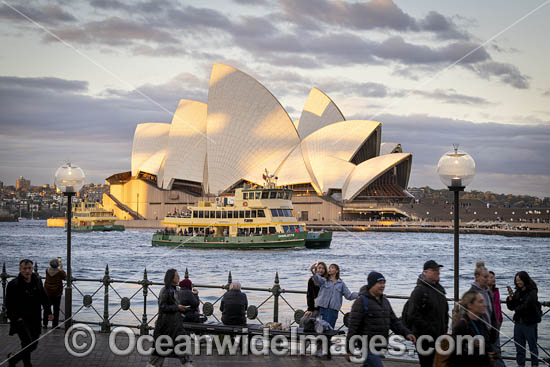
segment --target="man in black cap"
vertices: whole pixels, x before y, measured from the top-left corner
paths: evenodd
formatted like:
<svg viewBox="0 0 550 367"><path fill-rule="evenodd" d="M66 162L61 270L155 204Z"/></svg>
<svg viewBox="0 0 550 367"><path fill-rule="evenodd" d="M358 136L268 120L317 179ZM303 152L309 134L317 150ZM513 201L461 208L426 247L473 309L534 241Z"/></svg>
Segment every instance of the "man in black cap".
<svg viewBox="0 0 550 367"><path fill-rule="evenodd" d="M362 287L359 292L360 296L354 303L350 313L348 325L347 342L348 352L351 352L355 345L350 345L354 335L367 336L367 344L373 336L383 336L387 342L390 328L395 334L404 336L413 343L417 340L410 330L408 330L396 316L389 301L383 294L385 287L386 281L384 277L381 273L373 271L368 276L368 284ZM373 367L383 366L382 362L380 357L368 350L363 366ZM362 350L367 350L367 347L363 347Z"/></svg>
<svg viewBox="0 0 550 367"><path fill-rule="evenodd" d="M416 286L409 299L408 316L413 333L418 338L421 343L421 349L418 350L419 360L422 367L433 367L435 341L439 336L447 333L448 329L448 303L446 299L445 290L439 283L440 277L440 269L444 265L439 265L433 260L429 260L424 263L423 272L419 275ZM432 341L423 338L419 338L422 336L431 336ZM429 353L422 353L429 350Z"/></svg>

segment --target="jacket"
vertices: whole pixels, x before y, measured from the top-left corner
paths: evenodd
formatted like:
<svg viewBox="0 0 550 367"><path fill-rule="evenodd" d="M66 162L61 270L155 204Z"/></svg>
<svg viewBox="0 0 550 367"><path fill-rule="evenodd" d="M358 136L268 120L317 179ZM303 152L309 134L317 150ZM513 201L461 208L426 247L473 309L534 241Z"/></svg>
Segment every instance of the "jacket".
<svg viewBox="0 0 550 367"><path fill-rule="evenodd" d="M44 288L47 295L53 297L61 296L63 292L63 281L66 277L65 271L55 268L50 267L46 269L46 276L44 284Z"/></svg>
<svg viewBox="0 0 550 367"><path fill-rule="evenodd" d="M307 311L313 312L318 310L318 306L317 308L315 304L315 299L316 299L319 293L320 287L315 284L313 278L314 277L311 277L308 282L307 293L306 297L307 299L307 307L308 305Z"/></svg>
<svg viewBox="0 0 550 367"><path fill-rule="evenodd" d="M418 278L416 287L411 294L409 301L409 314L413 332L415 336L425 335L429 335L436 339L441 335L446 334L448 330L449 314L448 316L449 308L445 293L445 289L441 286L439 282L431 283L426 280L423 273Z"/></svg>
<svg viewBox="0 0 550 367"><path fill-rule="evenodd" d="M6 301L7 315L10 320L10 326L9 335L13 335L17 333L18 328L22 325L39 331L41 327L42 307L47 315L52 314L48 298L44 290L40 277L36 274L32 272L30 281L28 284L21 274L7 284Z"/></svg>
<svg viewBox="0 0 550 367"><path fill-rule="evenodd" d="M180 289L177 293L177 298L178 304L185 306L189 306L191 308L183 313L185 322L197 322L199 314L198 308L200 304L200 300L198 296L192 292L192 290L184 288L185 289Z"/></svg>
<svg viewBox="0 0 550 367"><path fill-rule="evenodd" d="M489 336L489 332L485 323L480 319L475 321L469 318L467 313L461 319L457 321L452 333L456 348L454 353L451 356L451 366L458 367L490 367L490 362L488 353L492 351L491 346L488 340ZM459 347L457 341L459 335L461 336L468 335L473 336L480 335L485 338L485 350L483 355L481 355L479 347L474 345L474 351L473 355L468 355L468 343L465 341L460 345L461 355L457 353Z"/></svg>
<svg viewBox="0 0 550 367"><path fill-rule="evenodd" d="M248 307L248 303L246 294L238 290L233 289L228 291L223 295L220 306L220 310L222 313L222 322L227 325L246 325L246 311Z"/></svg>
<svg viewBox="0 0 550 367"><path fill-rule="evenodd" d="M324 278L317 274L313 276L314 283L321 288L320 289L317 298L317 306L319 307L336 310L340 310L342 303L342 296L349 300L353 300L358 297L358 293L354 292L352 293L341 279L339 279L335 282Z"/></svg>
<svg viewBox="0 0 550 367"><path fill-rule="evenodd" d="M502 309L502 305L501 305L499 288L494 287L493 293L494 297L493 296L495 314L497 319L498 324L501 325L503 321Z"/></svg>
<svg viewBox="0 0 550 367"><path fill-rule="evenodd" d="M176 337L185 333L183 326L183 320L180 313L176 299L176 286L165 286L160 291L158 300L159 308L158 317L155 326L153 336L155 339L162 335L169 335L174 341Z"/></svg>
<svg viewBox="0 0 550 367"><path fill-rule="evenodd" d="M384 295L378 300L368 292L367 287L363 286L358 294L367 296L368 302L368 309L366 314L364 308L363 297L360 297L353 303L348 322L347 344L349 347L349 342L352 336L357 335L366 336L369 338L375 335L379 335L387 338L391 329L396 334L405 336L412 333L402 323L396 316L388 299Z"/></svg>
<svg viewBox="0 0 550 367"><path fill-rule="evenodd" d="M481 318L489 325L486 325L489 332L489 339L491 344L495 343L497 339L498 333L498 324L494 306L494 296L491 290L487 289L482 289L477 282L473 282L471 287L468 291L476 291L482 294L483 297L487 306L484 314Z"/></svg>
<svg viewBox="0 0 550 367"><path fill-rule="evenodd" d="M508 309L515 312L513 318L514 322L518 322L526 324L534 324L539 322L540 311L538 305L538 288L531 288L524 291L517 289L516 290L511 298L507 298L507 305Z"/></svg>

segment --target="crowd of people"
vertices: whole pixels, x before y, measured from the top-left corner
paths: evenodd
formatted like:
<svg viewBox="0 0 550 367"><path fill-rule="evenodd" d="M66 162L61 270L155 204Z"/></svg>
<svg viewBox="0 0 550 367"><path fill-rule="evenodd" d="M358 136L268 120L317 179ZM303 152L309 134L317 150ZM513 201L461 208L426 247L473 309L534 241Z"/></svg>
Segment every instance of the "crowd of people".
<svg viewBox="0 0 550 367"><path fill-rule="evenodd" d="M483 261L477 262L473 274L473 284L453 309L450 336L457 341L459 336L482 336L485 343L476 342L472 353L465 349L467 345L458 343L455 352L448 357L436 354L434 340L449 333L449 309L445 289L440 283L440 271L443 266L432 260L427 260L424 265L416 285L403 309L402 318L397 317L388 298L384 294L386 279L384 275L375 271L369 273L366 284L357 292L352 292L341 278L340 267L336 264L327 265L323 262L317 262L309 267L312 274L307 286L307 309L303 318L319 318L331 328L335 327L344 298L354 301L348 318L347 346L351 352L353 336L366 336L367 340L375 336L388 337L390 331L414 343L421 340L417 347L431 352L419 354L420 366L493 367L504 366L500 353L499 333L503 321L500 290L496 286L495 273L488 271ZM8 283L6 295L7 314L10 321L9 335L18 335L22 349L18 354L9 353L8 358L9 366L15 366L21 359L26 367L31 365L31 352L36 349L42 326L46 328L51 320L53 329L59 327L59 307L65 276L60 259L52 259L46 273L44 286L40 277L33 270L33 262L27 258L20 261L18 276ZM154 330L153 339L165 335L175 338L186 333L184 322L204 322L205 318L200 312L199 293L189 278L181 280L176 269L168 269L165 274L163 286L158 297L158 316ZM538 366L537 331L542 315L541 305L538 301L538 287L526 271L519 271L514 278L515 289L507 287L506 307L514 313L514 341L516 348L516 362L519 367L525 367L527 344L531 358L531 366ZM241 290L241 283L233 281L219 303L223 325L246 325L247 297ZM368 352L363 366L376 367L384 366L381 357L375 353ZM165 357L152 353L148 366L162 366ZM192 366L191 355L181 355L180 360L183 365Z"/></svg>

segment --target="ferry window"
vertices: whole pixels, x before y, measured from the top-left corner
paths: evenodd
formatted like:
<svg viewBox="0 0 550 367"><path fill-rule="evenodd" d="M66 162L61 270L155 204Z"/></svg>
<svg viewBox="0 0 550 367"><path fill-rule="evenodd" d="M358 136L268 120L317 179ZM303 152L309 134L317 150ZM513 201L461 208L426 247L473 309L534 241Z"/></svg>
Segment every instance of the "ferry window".
<svg viewBox="0 0 550 367"><path fill-rule="evenodd" d="M256 210L252 210L251 212L251 216L252 218L256 218L257 214L257 211Z"/></svg>
<svg viewBox="0 0 550 367"><path fill-rule="evenodd" d="M256 200L260 199L261 195L261 192L260 191L256 191L255 194L255 198Z"/></svg>
<svg viewBox="0 0 550 367"><path fill-rule="evenodd" d="M294 217L294 210L291 209L290 212L291 216Z"/></svg>
<svg viewBox="0 0 550 367"><path fill-rule="evenodd" d="M243 193L243 200L248 200L248 193Z"/></svg>
<svg viewBox="0 0 550 367"><path fill-rule="evenodd" d="M287 226L282 226L283 230L283 232L288 233L289 231L289 227Z"/></svg>
<svg viewBox="0 0 550 367"><path fill-rule="evenodd" d="M292 211L289 209L285 209L285 212L286 216L291 217L293 216Z"/></svg>
<svg viewBox="0 0 550 367"><path fill-rule="evenodd" d="M275 199L277 194L275 191L271 191L269 195L270 195L270 199Z"/></svg>
<svg viewBox="0 0 550 367"><path fill-rule="evenodd" d="M267 234L267 228L266 227L262 227L262 234L265 235Z"/></svg>
<svg viewBox="0 0 550 367"><path fill-rule="evenodd" d="M222 211L222 218L227 218L227 212L226 211Z"/></svg>
<svg viewBox="0 0 550 367"><path fill-rule="evenodd" d="M283 192L279 191L277 193L277 199L283 199Z"/></svg>
<svg viewBox="0 0 550 367"><path fill-rule="evenodd" d="M242 210L240 211L239 212L239 218L244 218L244 211Z"/></svg>
<svg viewBox="0 0 550 367"><path fill-rule="evenodd" d="M269 197L269 192L267 191L262 191L262 195L261 198L264 199L268 199Z"/></svg>
<svg viewBox="0 0 550 367"><path fill-rule="evenodd" d="M269 227L269 233L272 234L276 233L276 228L274 227Z"/></svg>
<svg viewBox="0 0 550 367"><path fill-rule="evenodd" d="M216 218L221 218L221 211L216 211Z"/></svg>
<svg viewBox="0 0 550 367"><path fill-rule="evenodd" d="M215 211L210 211L210 218L215 218Z"/></svg>
<svg viewBox="0 0 550 367"><path fill-rule="evenodd" d="M257 216L260 217L265 217L265 213L263 209L259 209L261 210L258 210Z"/></svg>
<svg viewBox="0 0 550 367"><path fill-rule="evenodd" d="M234 211L233 219L234 217L235 219L239 218L239 212L238 211Z"/></svg>
<svg viewBox="0 0 550 367"><path fill-rule="evenodd" d="M205 211L204 214L204 218L209 218L210 211L209 213L209 211Z"/></svg>
<svg viewBox="0 0 550 367"><path fill-rule="evenodd" d="M271 209L271 213L272 217L278 217L278 214L277 209Z"/></svg>
<svg viewBox="0 0 550 367"><path fill-rule="evenodd" d="M199 214L199 218L203 218L204 217L204 213L201 209L198 213Z"/></svg>
<svg viewBox="0 0 550 367"><path fill-rule="evenodd" d="M198 218L198 211L193 211L193 218Z"/></svg>
<svg viewBox="0 0 550 367"><path fill-rule="evenodd" d="M233 218L233 211L228 211L227 214L227 218L231 218L229 219Z"/></svg>
<svg viewBox="0 0 550 367"><path fill-rule="evenodd" d="M246 210L245 213L245 218L250 218L250 210Z"/></svg>
<svg viewBox="0 0 550 367"><path fill-rule="evenodd" d="M285 215L282 209L277 209L278 215L280 217L286 216Z"/></svg>
<svg viewBox="0 0 550 367"><path fill-rule="evenodd" d="M287 193L287 199L290 200L292 199L292 193L293 192L289 191Z"/></svg>

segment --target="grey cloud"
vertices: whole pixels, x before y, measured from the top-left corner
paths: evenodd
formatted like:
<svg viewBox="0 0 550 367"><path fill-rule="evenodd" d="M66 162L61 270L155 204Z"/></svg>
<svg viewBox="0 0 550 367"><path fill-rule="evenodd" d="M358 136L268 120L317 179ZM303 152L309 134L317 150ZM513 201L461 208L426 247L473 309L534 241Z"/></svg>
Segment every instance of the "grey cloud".
<svg viewBox="0 0 550 367"><path fill-rule="evenodd" d="M71 14L67 12L57 5L50 5L31 7L20 5L10 5L11 6L3 5L0 9L0 18L12 21L28 23L28 21L22 14L39 24L52 25L62 22L74 22L78 20ZM18 10L17 11L13 10L10 6Z"/></svg>
<svg viewBox="0 0 550 367"><path fill-rule="evenodd" d="M487 105L491 103L487 99L480 97L471 96L458 93L453 89L449 89L445 90L441 89L437 89L433 91L411 90L401 90L391 94L397 97L405 96L410 94L417 95L451 104L479 105Z"/></svg>
<svg viewBox="0 0 550 367"><path fill-rule="evenodd" d="M326 82L321 82L319 85L320 89L327 92L330 95L338 93L343 93L347 95L353 95L363 97L382 98L388 95L388 88L384 85L380 83L370 82L357 83L353 82L331 81Z"/></svg>
<svg viewBox="0 0 550 367"><path fill-rule="evenodd" d="M542 93L543 96L550 97L550 89L547 90Z"/></svg>
<svg viewBox="0 0 550 367"><path fill-rule="evenodd" d="M437 38L445 40L450 39L454 39L469 40L471 37L467 32L459 30L457 25L450 19L435 11L430 11L423 20L419 22L422 30L434 32L436 34Z"/></svg>
<svg viewBox="0 0 550 367"><path fill-rule="evenodd" d="M84 92L88 90L88 81L69 80L52 77L40 77L30 78L10 76L0 76L0 84L4 88L29 88L39 90L47 89L56 91L57 92Z"/></svg>
<svg viewBox="0 0 550 367"><path fill-rule="evenodd" d="M171 43L176 45L180 41L173 37L171 33L161 30L152 28L147 24L121 18L117 16L112 16L100 21L94 21L83 24L79 27L63 28L58 28L53 31L58 37L66 41L75 42L86 44L98 43L113 46L128 45L135 41L140 41L157 42L161 44ZM43 39L47 42L58 41L49 35Z"/></svg>
<svg viewBox="0 0 550 367"><path fill-rule="evenodd" d="M235 3L243 5L252 6L264 6L269 4L270 3L266 0L233 0Z"/></svg>
<svg viewBox="0 0 550 367"><path fill-rule="evenodd" d="M488 79L492 77L498 77L502 82L519 89L529 89L529 77L521 73L517 67L511 64L492 61L487 61L487 62L469 66L482 77Z"/></svg>
<svg viewBox="0 0 550 367"><path fill-rule="evenodd" d="M281 0L280 3L284 12L284 18L292 22L307 25L312 24L309 22L323 22L329 24L354 28L364 30L368 29L383 28L398 30L403 30L418 29L414 19L403 11L390 0L375 0L368 2L346 3L348 2L322 0L318 1L305 1Z"/></svg>

